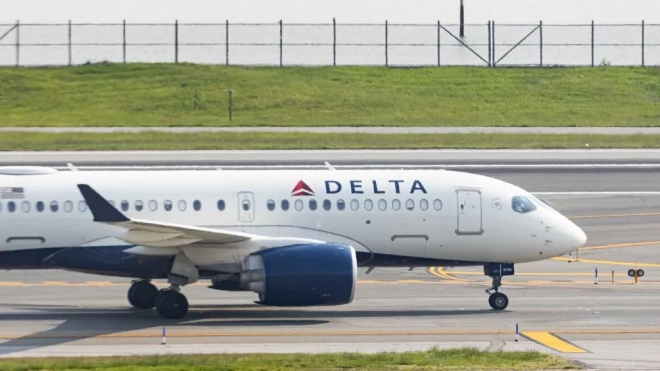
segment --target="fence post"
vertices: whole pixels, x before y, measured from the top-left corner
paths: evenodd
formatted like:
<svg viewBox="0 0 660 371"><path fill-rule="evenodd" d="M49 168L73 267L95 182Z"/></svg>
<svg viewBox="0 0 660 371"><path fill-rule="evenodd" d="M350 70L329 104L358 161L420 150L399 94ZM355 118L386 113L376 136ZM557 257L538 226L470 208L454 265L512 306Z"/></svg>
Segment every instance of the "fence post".
<svg viewBox="0 0 660 371"><path fill-rule="evenodd" d="M229 65L229 23L227 18L226 22L225 26L226 26L225 44L226 48L225 47L226 57L226 65Z"/></svg>
<svg viewBox="0 0 660 371"><path fill-rule="evenodd" d="M71 66L72 64L72 23L70 19L68 22L68 65Z"/></svg>
<svg viewBox="0 0 660 371"><path fill-rule="evenodd" d="M279 45L280 51L279 64L281 68L283 64L283 24L282 20L279 21L280 33L280 38Z"/></svg>
<svg viewBox="0 0 660 371"><path fill-rule="evenodd" d="M595 35L595 25L593 20L592 19L591 28L591 65L593 68L595 64L594 60L595 56L594 57L595 51L594 41Z"/></svg>
<svg viewBox="0 0 660 371"><path fill-rule="evenodd" d="M543 36L542 21L540 21L539 24L539 31L540 55L540 65L542 68L543 64Z"/></svg>
<svg viewBox="0 0 660 371"><path fill-rule="evenodd" d="M18 19L16 22L16 37L15 41L16 55L16 62L15 60L16 67L19 67L20 63L20 22Z"/></svg>
<svg viewBox="0 0 660 371"><path fill-rule="evenodd" d="M441 64L441 49L440 51L441 43L441 27L439 19L437 22L437 66L439 67Z"/></svg>
<svg viewBox="0 0 660 371"><path fill-rule="evenodd" d="M491 26L491 21L489 20L487 25L488 29L488 66L491 67L492 65L492 28L491 30L492 24Z"/></svg>
<svg viewBox="0 0 660 371"><path fill-rule="evenodd" d="M492 67L496 67L496 46L495 27L495 21L492 21Z"/></svg>
<svg viewBox="0 0 660 371"><path fill-rule="evenodd" d="M122 32L123 36L122 43L123 59L123 63L126 63L126 22L127 21L123 20Z"/></svg>
<svg viewBox="0 0 660 371"><path fill-rule="evenodd" d="M336 66L336 20L333 16L333 66Z"/></svg>
<svg viewBox="0 0 660 371"><path fill-rule="evenodd" d="M645 22L646 21L642 20L642 36L641 49L642 47L641 53L642 51L641 59L642 67L646 66L645 65Z"/></svg>
<svg viewBox="0 0 660 371"><path fill-rule="evenodd" d="M175 20L175 63L178 63L178 51L179 53L178 46L178 20Z"/></svg>
<svg viewBox="0 0 660 371"><path fill-rule="evenodd" d="M389 21L385 20L385 66L388 66L388 22Z"/></svg>

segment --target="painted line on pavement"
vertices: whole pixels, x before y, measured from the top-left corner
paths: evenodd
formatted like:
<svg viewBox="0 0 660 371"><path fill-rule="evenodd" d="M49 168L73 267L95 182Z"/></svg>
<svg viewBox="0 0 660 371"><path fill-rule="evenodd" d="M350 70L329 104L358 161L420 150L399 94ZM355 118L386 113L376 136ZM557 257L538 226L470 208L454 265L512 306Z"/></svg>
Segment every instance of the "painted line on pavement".
<svg viewBox="0 0 660 371"><path fill-rule="evenodd" d="M605 218L628 217L635 217L656 216L660 216L660 212L654 212L650 213L639 213L617 214L612 214L592 215L570 216L569 219L586 219Z"/></svg>
<svg viewBox="0 0 660 371"><path fill-rule="evenodd" d="M623 243L617 244L601 245L582 247L579 249L580 251L587 250L608 249L615 248L646 246L660 244L660 241L647 241L643 242Z"/></svg>
<svg viewBox="0 0 660 371"><path fill-rule="evenodd" d="M618 261L596 260L586 259L580 258L579 261L573 260L574 263L590 263L594 264L615 265L619 265L632 267L636 266L641 267L660 267L660 264L651 263L627 262ZM550 260L561 261L568 261L568 258L562 257L555 257Z"/></svg>
<svg viewBox="0 0 660 371"><path fill-rule="evenodd" d="M561 353L588 353L588 351L573 344L565 340L560 338L554 334L549 332L522 332L521 335L530 340L544 346L554 350Z"/></svg>

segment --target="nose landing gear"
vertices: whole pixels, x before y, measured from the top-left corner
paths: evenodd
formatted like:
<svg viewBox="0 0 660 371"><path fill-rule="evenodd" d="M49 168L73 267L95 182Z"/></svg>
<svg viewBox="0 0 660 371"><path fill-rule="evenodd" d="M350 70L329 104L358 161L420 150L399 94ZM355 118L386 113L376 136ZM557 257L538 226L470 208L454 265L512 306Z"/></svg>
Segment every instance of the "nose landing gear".
<svg viewBox="0 0 660 371"><path fill-rule="evenodd" d="M507 263L491 263L484 265L484 273L492 278L492 286L488 289L484 291L489 294L489 303L492 309L497 310L504 310L508 306L509 300L507 296L503 293L499 292L499 288L501 285L502 276L514 274L514 268L513 264Z"/></svg>

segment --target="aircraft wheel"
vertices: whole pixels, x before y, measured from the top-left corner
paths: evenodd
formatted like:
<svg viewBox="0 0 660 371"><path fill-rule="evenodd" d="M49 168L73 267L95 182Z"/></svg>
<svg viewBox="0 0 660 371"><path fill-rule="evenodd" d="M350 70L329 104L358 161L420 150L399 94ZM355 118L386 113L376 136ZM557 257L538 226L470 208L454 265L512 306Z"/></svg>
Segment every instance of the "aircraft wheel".
<svg viewBox="0 0 660 371"><path fill-rule="evenodd" d="M158 289L154 285L147 281L138 281L132 284L128 292L128 299L130 304L134 307L138 309L150 309L154 307L158 296Z"/></svg>
<svg viewBox="0 0 660 371"><path fill-rule="evenodd" d="M187 314L188 308L188 302L185 296L177 291L167 290L160 294L156 304L156 309L159 315L168 319L181 319Z"/></svg>
<svg viewBox="0 0 660 371"><path fill-rule="evenodd" d="M508 302L509 302L508 298L505 294L498 292L491 294L489 298L489 303L492 308L496 310L503 310L508 306Z"/></svg>

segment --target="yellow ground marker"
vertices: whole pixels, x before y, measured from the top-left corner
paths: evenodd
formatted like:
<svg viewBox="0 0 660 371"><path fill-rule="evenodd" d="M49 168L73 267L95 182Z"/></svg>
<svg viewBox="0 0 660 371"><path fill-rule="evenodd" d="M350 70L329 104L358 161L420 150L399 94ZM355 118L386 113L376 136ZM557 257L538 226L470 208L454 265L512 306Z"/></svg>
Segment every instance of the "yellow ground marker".
<svg viewBox="0 0 660 371"><path fill-rule="evenodd" d="M650 263L641 263L629 262L613 261L601 260L579 259L581 260L578 262L587 263L601 264L610 265L635 266L644 267L660 267L660 264ZM555 257L550 260L562 261L566 261L569 259L562 257Z"/></svg>
<svg viewBox="0 0 660 371"><path fill-rule="evenodd" d="M530 340L554 350L563 353L587 353L587 351L568 342L560 338L549 332L522 332L521 335L522 335Z"/></svg>

